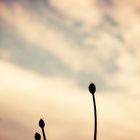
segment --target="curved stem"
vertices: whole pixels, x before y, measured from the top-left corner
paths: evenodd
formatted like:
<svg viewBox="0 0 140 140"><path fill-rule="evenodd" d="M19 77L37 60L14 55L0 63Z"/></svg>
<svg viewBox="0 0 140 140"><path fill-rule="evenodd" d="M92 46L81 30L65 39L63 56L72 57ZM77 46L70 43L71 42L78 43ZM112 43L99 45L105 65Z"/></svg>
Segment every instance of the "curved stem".
<svg viewBox="0 0 140 140"><path fill-rule="evenodd" d="M93 93L92 97L93 95L93 99L94 111L94 139L92 140L96 140L97 138L97 116L96 103L95 98Z"/></svg>

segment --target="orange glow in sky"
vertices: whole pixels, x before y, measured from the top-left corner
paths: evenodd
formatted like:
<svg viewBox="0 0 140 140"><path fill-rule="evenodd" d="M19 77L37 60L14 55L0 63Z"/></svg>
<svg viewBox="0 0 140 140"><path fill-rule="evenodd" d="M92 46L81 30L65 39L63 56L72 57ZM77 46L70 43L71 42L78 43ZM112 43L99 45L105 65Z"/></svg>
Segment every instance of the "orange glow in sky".
<svg viewBox="0 0 140 140"><path fill-rule="evenodd" d="M88 90L88 85L92 82L96 83L97 90L96 97L98 117L98 140L140 140L140 85L139 87L140 79L140 38L140 4L139 0L85 0L34 0L23 1L13 0L1 0L0 3L0 140L29 140L34 139L34 135L36 131L41 132L37 125L40 118L44 119L46 123L45 132L46 130L48 140L88 140L93 139L93 117L92 98Z"/></svg>

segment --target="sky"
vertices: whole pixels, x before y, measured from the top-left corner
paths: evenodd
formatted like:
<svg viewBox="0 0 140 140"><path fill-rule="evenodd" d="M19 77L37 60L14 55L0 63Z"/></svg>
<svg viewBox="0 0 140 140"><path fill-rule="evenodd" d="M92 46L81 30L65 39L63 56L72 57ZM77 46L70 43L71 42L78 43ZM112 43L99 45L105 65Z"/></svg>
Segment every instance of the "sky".
<svg viewBox="0 0 140 140"><path fill-rule="evenodd" d="M52 140L88 140L93 139L93 111L92 98L87 88L91 82L95 83L97 89L95 97L97 105L98 125L98 129L97 140L140 140L140 90L139 86L140 80L140 38L139 40L140 32L140 0L46 0L0 0L0 140L29 140L34 139L35 132L42 133L38 126L38 122L42 117L46 123L45 130L47 134L47 139Z"/></svg>

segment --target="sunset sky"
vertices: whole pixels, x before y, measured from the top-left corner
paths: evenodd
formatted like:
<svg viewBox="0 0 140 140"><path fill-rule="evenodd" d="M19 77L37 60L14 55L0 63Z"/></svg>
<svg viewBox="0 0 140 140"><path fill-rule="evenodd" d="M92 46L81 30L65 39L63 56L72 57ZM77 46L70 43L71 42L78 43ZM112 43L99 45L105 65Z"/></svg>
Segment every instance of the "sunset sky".
<svg viewBox="0 0 140 140"><path fill-rule="evenodd" d="M88 90L88 85L93 81L97 88L96 97L98 117L98 140L140 140L140 0L0 0L0 140L33 140L35 132L42 133L38 126L39 119L43 118L46 123L45 130L47 134L47 140L93 140L93 115L92 98Z"/></svg>

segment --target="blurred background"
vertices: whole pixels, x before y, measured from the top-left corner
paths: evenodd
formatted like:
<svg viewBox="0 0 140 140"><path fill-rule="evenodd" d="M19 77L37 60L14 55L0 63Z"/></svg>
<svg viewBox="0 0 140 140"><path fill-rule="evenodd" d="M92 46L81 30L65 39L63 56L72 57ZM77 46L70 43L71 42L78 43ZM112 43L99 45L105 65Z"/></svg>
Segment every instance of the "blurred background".
<svg viewBox="0 0 140 140"><path fill-rule="evenodd" d="M0 0L0 140L33 140L36 131L41 132L38 126L38 122L40 118L44 119L46 123L45 132L46 130L48 140L93 140L93 117L92 98L88 90L88 85L92 82L96 83L97 91L96 96L98 115L98 140L140 140L140 38L140 0Z"/></svg>

